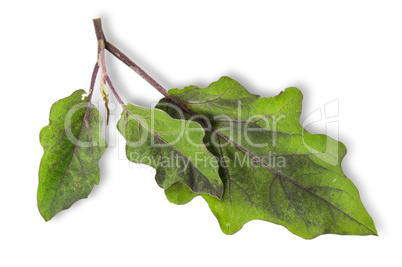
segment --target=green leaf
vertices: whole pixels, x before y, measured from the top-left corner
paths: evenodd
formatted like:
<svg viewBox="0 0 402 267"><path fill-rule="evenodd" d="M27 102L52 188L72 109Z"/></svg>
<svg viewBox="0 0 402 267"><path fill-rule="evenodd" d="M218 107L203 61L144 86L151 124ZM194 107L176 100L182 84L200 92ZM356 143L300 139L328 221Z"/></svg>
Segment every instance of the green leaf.
<svg viewBox="0 0 402 267"><path fill-rule="evenodd" d="M202 127L198 123L184 120L173 119L166 113L157 109L149 109L129 104L123 106L123 110L121 118L118 123L118 129L125 138L127 142L126 147L127 158L133 162L146 164L155 168L157 172L155 178L159 186L163 188L167 188L177 182L181 182L187 185L193 192L208 194L211 196L221 198L223 191L223 186L218 173L218 163L216 159L207 149L202 141L205 133Z"/></svg>
<svg viewBox="0 0 402 267"><path fill-rule="evenodd" d="M37 195L38 207L43 218L47 221L53 217L60 211L68 208L75 202L80 199L87 197L91 191L94 185L99 183L99 171L98 164L99 160L105 151L107 146L106 142L101 136L101 131L102 119L95 106L91 104L90 97L85 97L86 93L84 90L78 90L69 96L54 103L51 109L50 114L49 125L43 128L40 133L40 142L44 149L44 154L40 163L39 176L39 183Z"/></svg>
<svg viewBox="0 0 402 267"><path fill-rule="evenodd" d="M204 116L211 125L204 126L207 132L204 141L209 151L219 158L220 173L225 189L221 200L206 195L202 195L219 222L222 231L227 234L232 234L241 229L244 224L251 220L258 219L282 225L295 234L307 239L326 233L358 235L377 235L373 221L360 201L358 190L344 174L341 168L341 162L346 153L345 145L325 135L311 134L301 127L299 120L301 111L302 95L297 88L288 88L275 97L261 97L251 94L236 81L227 77L223 77L205 88L190 86L182 90L173 89L168 92L196 114ZM198 195L182 184L178 183L164 191L171 202L178 204L185 204ZM156 107L165 110L174 118L182 116L176 109L166 109L168 99L163 99ZM184 112L186 118L192 120L191 115Z"/></svg>

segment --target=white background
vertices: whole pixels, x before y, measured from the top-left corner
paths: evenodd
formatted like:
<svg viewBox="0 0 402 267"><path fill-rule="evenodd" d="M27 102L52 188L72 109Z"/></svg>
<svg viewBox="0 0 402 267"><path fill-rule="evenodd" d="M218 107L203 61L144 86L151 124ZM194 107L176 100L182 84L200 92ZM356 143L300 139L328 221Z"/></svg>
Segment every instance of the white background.
<svg viewBox="0 0 402 267"><path fill-rule="evenodd" d="M23 1L5 2L0 5L1 130L2 152L0 183L0 266L302 266L396 266L400 264L401 220L401 173L402 21L400 1L197 1L70 1ZM315 133L326 133L342 141L349 150L343 162L343 170L359 189L363 203L375 221L379 236L347 236L325 235L312 240L305 240L292 234L282 226L260 221L251 221L233 236L224 235L205 202L198 198L183 207L170 204L154 180L152 168L137 168L124 159L124 143L113 127L120 110L115 109L108 130L110 147L100 161L101 181L86 200L81 200L46 223L41 217L35 204L39 165L43 150L39 143L39 130L47 124L51 104L80 88L88 90L91 72L96 59L96 42L91 20L102 16L106 37L167 88L182 87L190 85L206 86L225 74L237 80L251 92L265 96L272 96L289 86L297 86L304 94L302 119L315 110L334 100L339 100L339 130L327 130L325 121L318 122L308 128ZM107 57L107 63L111 77L124 100L148 107L161 98L160 94L139 77L112 57Z"/></svg>

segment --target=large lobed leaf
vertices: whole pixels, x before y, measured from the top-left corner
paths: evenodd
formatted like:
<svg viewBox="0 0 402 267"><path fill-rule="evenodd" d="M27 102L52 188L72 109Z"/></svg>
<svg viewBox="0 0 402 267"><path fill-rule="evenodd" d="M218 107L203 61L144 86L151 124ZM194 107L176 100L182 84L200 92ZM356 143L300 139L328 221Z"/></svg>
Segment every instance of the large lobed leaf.
<svg viewBox="0 0 402 267"><path fill-rule="evenodd" d="M223 185L218 173L218 163L216 159L207 149L202 141L205 133L203 129L197 122L175 119L171 118L168 114L158 109L148 109L131 104L123 105L123 112L117 126L119 131L126 139L126 150L127 158L133 162L146 164L155 168L157 172L155 178L159 186L163 188L167 188L178 182L184 183L194 192L208 194L214 197L221 198L223 193Z"/></svg>
<svg viewBox="0 0 402 267"><path fill-rule="evenodd" d="M99 160L105 151L107 146L106 142L101 136L101 131L102 119L95 106L90 103L90 97L83 97L87 93L83 90L78 90L69 96L54 103L51 109L50 114L49 125L43 128L40 133L40 142L44 149L44 154L40 163L39 176L39 183L37 197L39 211L44 219L48 221L60 211L68 208L75 202L80 199L87 197L91 191L94 185L99 183L99 171L98 164Z"/></svg>
<svg viewBox="0 0 402 267"><path fill-rule="evenodd" d="M168 92L195 113L202 116L211 124L205 126L206 133L204 141L209 151L219 158L220 168L219 172L225 188L222 200L206 195L202 195L218 220L223 232L230 235L241 229L244 224L251 220L258 219L283 225L296 235L309 239L325 233L364 235L377 235L373 221L360 201L358 190L344 174L341 168L341 162L346 153L345 145L325 135L311 134L301 127L299 120L301 111L302 95L297 88L288 88L275 97L261 97L251 94L236 81L227 77L223 77L205 88L190 86L182 90L173 89ZM198 195L181 183L177 183L164 191L171 202L178 204L185 204ZM163 99L157 107L166 111L175 119L183 116L177 109L167 108L168 99ZM187 119L191 119L191 115L183 111Z"/></svg>

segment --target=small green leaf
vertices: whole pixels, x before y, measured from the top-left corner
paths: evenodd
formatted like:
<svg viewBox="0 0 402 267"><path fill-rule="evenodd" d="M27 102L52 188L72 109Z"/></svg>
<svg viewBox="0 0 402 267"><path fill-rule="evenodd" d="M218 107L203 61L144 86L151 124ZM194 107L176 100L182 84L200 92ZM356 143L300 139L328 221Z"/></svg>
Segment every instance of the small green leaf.
<svg viewBox="0 0 402 267"><path fill-rule="evenodd" d="M218 163L216 159L206 148L202 141L205 134L204 130L198 123L184 120L174 119L164 112L158 109L149 109L129 104L124 106L121 118L118 123L118 129L125 138L127 142L126 148L127 158L133 162L146 164L155 168L157 172L155 178L159 186L163 188L167 188L178 182L182 182L191 188L194 192L208 194L211 196L221 198L223 191L223 186L218 173Z"/></svg>
<svg viewBox="0 0 402 267"><path fill-rule="evenodd" d="M106 114L106 125L108 125L110 113L110 110L108 105L109 101L109 96L105 86L106 83L104 77L101 77L100 85L100 89L102 97L104 101L105 110Z"/></svg>
<svg viewBox="0 0 402 267"><path fill-rule="evenodd" d="M357 235L377 235L373 221L360 201L358 190L344 174L341 168L341 162L347 151L343 144L325 135L311 134L301 127L299 120L301 111L302 95L297 88L288 88L277 96L266 98L251 94L237 82L227 77L223 77L205 88L190 86L182 90L173 89L168 92L195 113L204 116L212 124L206 130L204 142L212 153L219 158L220 174L225 187L224 194L221 200L206 195L202 195L218 220L223 232L230 235L241 229L244 224L251 220L258 219L282 225L295 234L308 239L327 233ZM164 191L171 202L178 204L185 204L198 195L182 184L178 183ZM167 100L163 99L157 107L167 111L174 119L183 116L175 109L166 109ZM187 119L191 119L191 115L182 111Z"/></svg>
<svg viewBox="0 0 402 267"><path fill-rule="evenodd" d="M47 221L53 217L60 211L68 208L75 202L80 199L87 197L91 191L94 185L99 183L99 171L98 164L99 160L105 151L107 146L106 142L101 136L101 131L102 119L95 106L90 103L90 97L85 97L86 93L84 90L77 90L68 97L60 100L53 104L50 113L50 121L49 125L43 128L40 133L40 142L44 149L44 154L40 163L39 176L39 183L37 195L38 207L43 218Z"/></svg>

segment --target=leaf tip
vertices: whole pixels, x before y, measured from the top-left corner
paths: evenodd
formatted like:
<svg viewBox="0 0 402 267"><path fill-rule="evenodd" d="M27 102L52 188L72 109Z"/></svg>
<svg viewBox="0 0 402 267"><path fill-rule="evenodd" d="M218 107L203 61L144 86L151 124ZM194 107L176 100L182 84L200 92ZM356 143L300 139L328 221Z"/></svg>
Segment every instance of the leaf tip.
<svg viewBox="0 0 402 267"><path fill-rule="evenodd" d="M373 233L371 234L374 236L379 237L379 235L376 228L375 229L375 225L374 228L372 230Z"/></svg>
<svg viewBox="0 0 402 267"><path fill-rule="evenodd" d="M46 222L50 221L54 216L54 214L52 217L52 215L45 212L39 207L38 208L40 213L42 217L45 221Z"/></svg>

